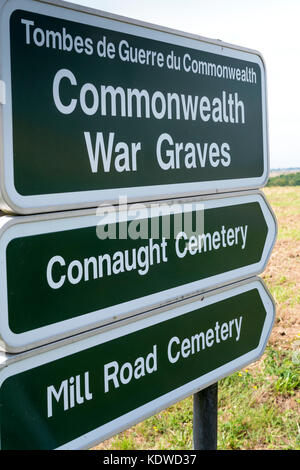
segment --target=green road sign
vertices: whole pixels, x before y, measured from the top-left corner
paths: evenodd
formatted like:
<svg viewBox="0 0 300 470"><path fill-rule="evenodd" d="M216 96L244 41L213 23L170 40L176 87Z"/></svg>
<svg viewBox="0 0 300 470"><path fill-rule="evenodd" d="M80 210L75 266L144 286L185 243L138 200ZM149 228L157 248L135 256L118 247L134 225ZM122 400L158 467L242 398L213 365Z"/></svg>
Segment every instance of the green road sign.
<svg viewBox="0 0 300 470"><path fill-rule="evenodd" d="M258 274L264 270L276 238L276 221L262 194L257 191L250 194L222 197L167 201L156 204L120 206L117 211L114 207L103 208L103 212L91 210L69 211L64 213L21 217L3 217L0 232L0 261L3 271L0 281L0 332L4 350L16 352L117 320L235 281Z"/></svg>
<svg viewBox="0 0 300 470"><path fill-rule="evenodd" d="M99 329L82 335L81 339L52 345L53 349L46 348L8 357L2 364L3 368L0 372L1 439L1 449L72 449L87 448L150 416L258 359L263 352L274 320L274 304L261 279L253 278L242 283L174 304L151 314L143 314L127 323L123 322L118 326Z"/></svg>
<svg viewBox="0 0 300 470"><path fill-rule="evenodd" d="M95 206L101 202L118 202L118 197L125 194L132 201L148 200L261 187L266 183L268 175L268 153L265 70L262 58L257 52L216 41L87 9L64 2L31 0L5 0L0 15L0 93L2 132L0 195L2 210L24 214Z"/></svg>

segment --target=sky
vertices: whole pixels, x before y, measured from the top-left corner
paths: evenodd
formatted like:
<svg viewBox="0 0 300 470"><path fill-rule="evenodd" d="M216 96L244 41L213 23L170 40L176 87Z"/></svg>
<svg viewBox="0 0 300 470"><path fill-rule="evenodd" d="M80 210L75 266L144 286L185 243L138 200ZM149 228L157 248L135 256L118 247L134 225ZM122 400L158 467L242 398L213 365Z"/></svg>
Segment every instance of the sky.
<svg viewBox="0 0 300 470"><path fill-rule="evenodd" d="M270 169L281 168L300 167L300 42L299 38L300 18L300 0L72 0L72 2L116 14L183 31L245 47L259 51L264 57L267 73L269 143Z"/></svg>

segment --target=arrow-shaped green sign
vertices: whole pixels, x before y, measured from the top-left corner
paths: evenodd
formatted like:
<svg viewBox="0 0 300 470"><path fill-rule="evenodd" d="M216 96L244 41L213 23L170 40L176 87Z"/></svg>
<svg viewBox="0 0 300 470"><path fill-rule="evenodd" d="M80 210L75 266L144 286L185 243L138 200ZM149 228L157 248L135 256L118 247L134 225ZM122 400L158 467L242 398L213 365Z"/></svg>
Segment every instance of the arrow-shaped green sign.
<svg viewBox="0 0 300 470"><path fill-rule="evenodd" d="M1 449L70 449L87 448L156 413L160 410L256 360L262 354L274 320L274 303L259 278L214 291L207 295L180 302L154 313L141 315L118 327L99 328L97 333L85 333L83 338L60 346L56 344L49 350L21 354L10 356L1 364L3 368L0 372Z"/></svg>
<svg viewBox="0 0 300 470"><path fill-rule="evenodd" d="M107 323L241 279L255 275L263 271L273 246L276 234L276 222L262 194L256 192L252 194L211 199L205 198L183 203L176 201L169 204L121 207L119 211L95 215L95 211L67 212L55 215L3 218L0 236L0 259L3 270L0 283L0 305L1 309L0 330L1 336L7 350L13 352L19 351Z"/></svg>

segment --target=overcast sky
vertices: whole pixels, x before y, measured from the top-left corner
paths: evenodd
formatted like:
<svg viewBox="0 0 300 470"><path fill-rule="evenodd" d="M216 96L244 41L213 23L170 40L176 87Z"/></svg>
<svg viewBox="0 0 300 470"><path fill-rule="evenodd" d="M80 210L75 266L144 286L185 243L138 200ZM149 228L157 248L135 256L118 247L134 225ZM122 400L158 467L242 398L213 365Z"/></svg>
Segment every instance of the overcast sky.
<svg viewBox="0 0 300 470"><path fill-rule="evenodd" d="M300 20L300 0L73 0L73 2L113 13L188 32L257 50L263 54L267 68L270 162L271 168L300 167L300 42L299 38Z"/></svg>

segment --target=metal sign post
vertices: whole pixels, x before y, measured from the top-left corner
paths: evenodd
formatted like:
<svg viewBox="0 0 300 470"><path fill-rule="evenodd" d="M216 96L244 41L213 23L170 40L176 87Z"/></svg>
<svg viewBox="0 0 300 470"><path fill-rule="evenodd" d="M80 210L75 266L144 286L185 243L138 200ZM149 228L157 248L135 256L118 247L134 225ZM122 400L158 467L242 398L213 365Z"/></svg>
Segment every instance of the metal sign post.
<svg viewBox="0 0 300 470"><path fill-rule="evenodd" d="M217 450L217 427L218 405L218 382L198 392L193 395L193 434L194 450Z"/></svg>

